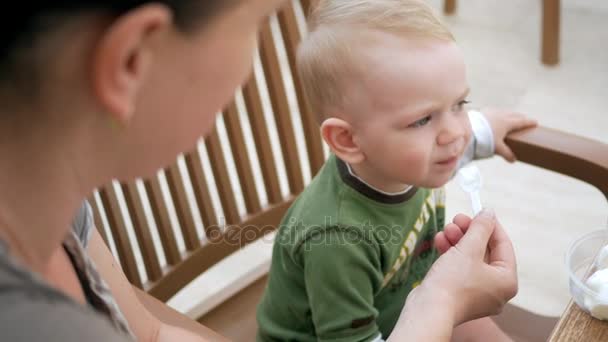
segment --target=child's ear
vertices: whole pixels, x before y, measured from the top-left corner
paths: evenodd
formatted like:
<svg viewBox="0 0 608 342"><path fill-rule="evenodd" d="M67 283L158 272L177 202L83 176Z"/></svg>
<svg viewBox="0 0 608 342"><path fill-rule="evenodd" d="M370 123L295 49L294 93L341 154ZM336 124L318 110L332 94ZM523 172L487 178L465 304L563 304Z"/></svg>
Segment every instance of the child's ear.
<svg viewBox="0 0 608 342"><path fill-rule="evenodd" d="M342 160L350 164L354 164L362 162L364 159L364 155L354 139L352 126L344 120L335 117L326 119L321 125L321 134L324 140L335 155Z"/></svg>

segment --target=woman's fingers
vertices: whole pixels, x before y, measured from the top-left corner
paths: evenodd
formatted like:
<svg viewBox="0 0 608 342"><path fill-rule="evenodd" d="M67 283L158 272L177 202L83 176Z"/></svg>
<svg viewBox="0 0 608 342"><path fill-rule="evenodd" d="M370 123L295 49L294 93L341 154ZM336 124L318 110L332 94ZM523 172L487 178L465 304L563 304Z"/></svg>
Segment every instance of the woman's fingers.
<svg viewBox="0 0 608 342"><path fill-rule="evenodd" d="M462 238L457 245L458 249L462 252L480 260L484 259L490 238L495 230L497 224L495 215L492 211L484 210L475 217L468 228L467 232Z"/></svg>
<svg viewBox="0 0 608 342"><path fill-rule="evenodd" d="M445 253L450 247L454 246L461 240L469 226L472 220L467 216L463 214L459 214L453 219L453 223L449 223L444 229L443 231L438 233L435 237L435 247L439 250L440 254Z"/></svg>
<svg viewBox="0 0 608 342"><path fill-rule="evenodd" d="M462 214L459 214L454 217L453 222L453 223L457 225L461 228L463 232L466 232L472 220L471 218L466 215Z"/></svg>
<svg viewBox="0 0 608 342"><path fill-rule="evenodd" d="M451 246L444 232L441 232L437 233L434 239L434 244L440 254L444 254Z"/></svg>
<svg viewBox="0 0 608 342"><path fill-rule="evenodd" d="M453 223L451 223L446 226L444 230L445 235L447 239L452 246L456 245L464 235L464 232L461 227Z"/></svg>
<svg viewBox="0 0 608 342"><path fill-rule="evenodd" d="M516 262L514 250L512 243L507 234L502 227L500 223L496 222L496 227L488 243L489 253L489 265L503 266L515 272L516 272Z"/></svg>

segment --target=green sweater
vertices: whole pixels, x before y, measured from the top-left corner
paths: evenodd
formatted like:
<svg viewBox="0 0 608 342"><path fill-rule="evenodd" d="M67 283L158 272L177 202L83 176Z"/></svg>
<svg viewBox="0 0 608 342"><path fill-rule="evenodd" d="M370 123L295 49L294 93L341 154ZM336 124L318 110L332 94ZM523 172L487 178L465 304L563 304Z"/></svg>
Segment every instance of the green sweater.
<svg viewBox="0 0 608 342"><path fill-rule="evenodd" d="M258 341L292 340L303 341L368 341L380 336L387 337L394 327L409 292L422 280L437 257L437 251L431 247L434 236L444 225L444 190L412 188L402 194L385 194L370 187L351 173L347 165L332 155L322 169L291 207L284 218L276 236L269 279L265 294L258 308Z"/></svg>

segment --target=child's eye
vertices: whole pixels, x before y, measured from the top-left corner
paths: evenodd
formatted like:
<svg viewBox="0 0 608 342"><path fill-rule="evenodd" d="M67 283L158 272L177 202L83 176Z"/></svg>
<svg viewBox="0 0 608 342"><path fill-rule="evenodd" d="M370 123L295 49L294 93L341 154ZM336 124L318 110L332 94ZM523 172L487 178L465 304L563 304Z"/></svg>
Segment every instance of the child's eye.
<svg viewBox="0 0 608 342"><path fill-rule="evenodd" d="M460 101L457 105L457 111L462 111L467 104L470 104L470 101L466 100L464 100Z"/></svg>
<svg viewBox="0 0 608 342"><path fill-rule="evenodd" d="M424 126L430 122L432 117L430 115L428 116L423 118L409 125L408 127L413 128L421 127Z"/></svg>

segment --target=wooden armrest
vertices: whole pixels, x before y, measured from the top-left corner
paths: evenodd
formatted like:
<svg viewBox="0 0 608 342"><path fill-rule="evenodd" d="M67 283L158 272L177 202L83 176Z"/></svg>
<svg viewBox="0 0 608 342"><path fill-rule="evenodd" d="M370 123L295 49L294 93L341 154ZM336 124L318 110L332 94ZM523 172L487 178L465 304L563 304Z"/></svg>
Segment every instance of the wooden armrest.
<svg viewBox="0 0 608 342"><path fill-rule="evenodd" d="M180 327L189 331L196 333L208 341L224 341L228 342L229 340L206 327L182 314L143 291L136 287L133 287L137 296L142 303L152 314L163 322L171 325Z"/></svg>
<svg viewBox="0 0 608 342"><path fill-rule="evenodd" d="M520 161L576 178L592 185L599 189L608 200L608 145L601 142L541 126L513 133L507 137L506 142Z"/></svg>

